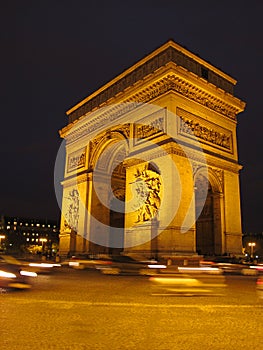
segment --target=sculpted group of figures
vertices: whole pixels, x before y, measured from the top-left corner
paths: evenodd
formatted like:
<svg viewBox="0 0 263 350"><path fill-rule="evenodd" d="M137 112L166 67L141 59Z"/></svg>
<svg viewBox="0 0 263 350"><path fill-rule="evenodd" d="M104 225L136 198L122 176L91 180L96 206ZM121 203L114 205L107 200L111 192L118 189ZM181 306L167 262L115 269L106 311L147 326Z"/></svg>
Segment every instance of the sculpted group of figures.
<svg viewBox="0 0 263 350"><path fill-rule="evenodd" d="M160 195L161 183L160 179L159 174L151 170L146 170L141 171L137 171L137 174L135 174L136 180L134 183L138 201L138 205L139 209L137 211L138 215L137 216L137 223L147 221L155 217L157 213L161 203Z"/></svg>
<svg viewBox="0 0 263 350"><path fill-rule="evenodd" d="M73 190L69 192L69 196L67 198L68 202L68 206L66 215L66 221L65 219L64 224L65 228L69 228L75 230L76 232L78 227L79 213L79 195L78 190L74 189Z"/></svg>
<svg viewBox="0 0 263 350"><path fill-rule="evenodd" d="M181 126L180 130L184 133L191 134L191 133L198 138L203 139L201 140L207 141L222 147L229 149L231 148L231 145L230 136L228 136L223 133L215 131L199 124L199 123L189 119L183 118L181 116Z"/></svg>
<svg viewBox="0 0 263 350"><path fill-rule="evenodd" d="M142 139L149 137L160 132L164 132L164 118L160 117L147 123L148 124L141 124L143 125L137 124L136 127L136 136L139 140Z"/></svg>

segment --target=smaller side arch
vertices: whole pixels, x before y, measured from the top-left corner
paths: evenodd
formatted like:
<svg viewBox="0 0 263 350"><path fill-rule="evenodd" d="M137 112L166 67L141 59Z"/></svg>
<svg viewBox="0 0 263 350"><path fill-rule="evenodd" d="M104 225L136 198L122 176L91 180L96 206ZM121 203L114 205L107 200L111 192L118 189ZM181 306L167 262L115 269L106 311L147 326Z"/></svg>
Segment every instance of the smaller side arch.
<svg viewBox="0 0 263 350"><path fill-rule="evenodd" d="M209 168L208 169L200 168L196 173L194 177L195 189L196 234L196 251L203 255L220 255L224 253L224 215L223 181L222 180L222 173Z"/></svg>

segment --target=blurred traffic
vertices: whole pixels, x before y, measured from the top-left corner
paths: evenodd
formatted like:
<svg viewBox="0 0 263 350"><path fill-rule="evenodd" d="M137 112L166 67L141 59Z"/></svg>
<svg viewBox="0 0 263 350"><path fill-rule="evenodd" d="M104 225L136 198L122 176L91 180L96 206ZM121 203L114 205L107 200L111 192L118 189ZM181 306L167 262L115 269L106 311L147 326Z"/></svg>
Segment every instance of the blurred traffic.
<svg viewBox="0 0 263 350"><path fill-rule="evenodd" d="M182 295L186 296L205 295L224 295L226 286L225 277L222 270L218 267L204 266L201 265L197 266L180 266L174 265L169 261L166 270L161 269L157 275L150 277L152 295Z"/></svg>
<svg viewBox="0 0 263 350"><path fill-rule="evenodd" d="M51 277L47 281L61 278L60 272L64 274L72 274L74 270L83 271L83 278L92 272L101 275L138 276L144 277L144 281L148 281L150 294L155 295L181 295L185 296L206 295L217 295L215 296L225 295L227 290L227 283L226 276L228 279L233 275L255 278L255 291L259 300L263 300L263 263L254 264L246 262L237 261L229 257L222 257L206 258L195 260L191 263L185 260L181 260L177 257L169 258L165 260L147 259L140 256L98 254L82 254L66 257L60 261L57 259L50 260L18 258L5 254L0 254L0 286L1 290L30 289L39 278L39 276L48 274ZM121 280L116 279L116 283Z"/></svg>
<svg viewBox="0 0 263 350"><path fill-rule="evenodd" d="M156 260L136 260L130 256L120 255L114 255L110 257L109 263L105 265L101 265L97 267L103 274L111 274L115 275L124 274L133 274L144 275L146 276L158 273L161 269L166 269L166 265L158 263Z"/></svg>
<svg viewBox="0 0 263 350"><path fill-rule="evenodd" d="M98 270L103 274L115 275L124 274L150 275L157 272L158 270L167 268L165 264L159 264L155 259L149 260L139 260L127 255L108 255L104 254L92 255L83 254L85 255L72 256L68 261L63 263L63 265L67 265L75 269L94 269Z"/></svg>
<svg viewBox="0 0 263 350"><path fill-rule="evenodd" d="M201 267L202 266L208 266L221 269L224 274L237 274L254 276L258 275L262 270L263 273L263 265L261 264L255 264L255 263L251 261L247 261L243 259L239 259L235 257L223 256L218 256L216 257L212 257L206 258L200 262Z"/></svg>
<svg viewBox="0 0 263 350"><path fill-rule="evenodd" d="M33 283L33 279L37 277L37 273L28 269L20 263L14 258L10 256L4 256L0 255L0 286L1 292L5 290L20 289L30 289Z"/></svg>
<svg viewBox="0 0 263 350"><path fill-rule="evenodd" d="M3 293L4 290L25 289L30 289L35 283L35 279L38 275L45 274L49 274L57 268L61 267L61 263L51 262L44 262L37 260L33 261L22 258L17 258L11 255L5 254L0 254L0 288Z"/></svg>
<svg viewBox="0 0 263 350"><path fill-rule="evenodd" d="M54 262L50 261L50 262L35 260L33 261L20 258L20 259L14 257L10 255L2 254L0 254L0 264L1 262L26 268L29 271L34 272L38 274L46 273L50 273L54 267L61 267L61 264L59 263Z"/></svg>

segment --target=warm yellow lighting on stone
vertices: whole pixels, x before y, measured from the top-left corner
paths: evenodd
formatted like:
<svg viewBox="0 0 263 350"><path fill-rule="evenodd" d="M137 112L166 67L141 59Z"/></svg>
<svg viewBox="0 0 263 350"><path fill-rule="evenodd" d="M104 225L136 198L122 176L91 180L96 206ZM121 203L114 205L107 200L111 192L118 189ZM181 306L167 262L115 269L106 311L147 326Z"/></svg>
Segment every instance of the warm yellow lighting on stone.
<svg viewBox="0 0 263 350"><path fill-rule="evenodd" d="M81 252L100 253L124 252L129 253L140 253L146 256L166 257L173 254L210 254L241 253L242 245L239 182L239 170L236 133L237 115L245 109L245 103L234 96L234 79L174 42L169 41L76 105L67 112L70 123L59 132L66 142L66 153L65 176L63 183L62 218L61 223L60 254Z"/></svg>

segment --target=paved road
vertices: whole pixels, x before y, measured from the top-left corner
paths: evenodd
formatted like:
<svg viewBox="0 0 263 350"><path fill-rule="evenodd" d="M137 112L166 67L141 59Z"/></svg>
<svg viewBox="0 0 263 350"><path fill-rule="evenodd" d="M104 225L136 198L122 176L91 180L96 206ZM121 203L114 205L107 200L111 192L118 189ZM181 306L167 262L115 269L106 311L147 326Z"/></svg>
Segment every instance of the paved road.
<svg viewBox="0 0 263 350"><path fill-rule="evenodd" d="M1 317L0 321L1 339L1 350L27 350L31 349L52 350L88 350L92 349L105 350L189 350L262 349L263 304L257 297L255 290L255 277L233 276L227 278L226 294L222 296L213 295L204 297L166 296L160 296L152 295L152 288L147 277L133 276L104 276L96 272L71 270L63 267L57 274L39 276L33 288L29 291L6 293L0 294L1 304Z"/></svg>

